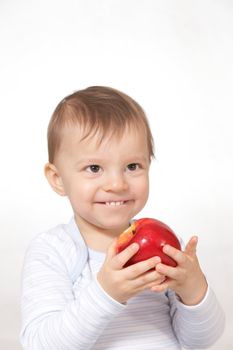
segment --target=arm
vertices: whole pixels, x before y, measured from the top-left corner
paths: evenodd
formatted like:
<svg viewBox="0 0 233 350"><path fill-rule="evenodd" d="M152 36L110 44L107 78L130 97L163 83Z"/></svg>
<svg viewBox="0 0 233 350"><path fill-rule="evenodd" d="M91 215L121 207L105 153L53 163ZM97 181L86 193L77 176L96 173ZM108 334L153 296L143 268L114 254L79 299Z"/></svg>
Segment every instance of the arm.
<svg viewBox="0 0 233 350"><path fill-rule="evenodd" d="M205 277L201 269L196 255L197 237L192 237L185 248L186 249L182 252L168 245L163 248L163 251L171 257L177 262L177 267L171 267L161 264L157 265L156 270L167 277L165 282L151 289L155 291L163 291L168 290L168 295L171 305L171 314L173 327L179 341L182 346L188 349L201 349L210 347L220 336L223 332L225 324L225 319L223 311L218 302L214 293L208 285Z"/></svg>
<svg viewBox="0 0 233 350"><path fill-rule="evenodd" d="M42 237L38 237L31 245L25 257L22 279L22 320L21 341L24 349L29 350L85 350L90 349L102 332L105 327L111 319L117 315L125 306L117 302L105 294L95 279L85 288L82 291L76 300L73 291L73 285L68 272L68 268L62 256L63 252L56 250L55 245L47 241ZM72 254L72 246L68 244L66 254Z"/></svg>
<svg viewBox="0 0 233 350"><path fill-rule="evenodd" d="M220 306L212 289L208 286L207 292L203 300L199 304L192 306L188 306L182 303L173 291L169 290L168 295L171 306L171 314L173 329L181 345L187 349L206 349L216 342L223 332L225 323L224 313Z"/></svg>
<svg viewBox="0 0 233 350"><path fill-rule="evenodd" d="M98 274L97 279L92 279L88 285L82 289L78 296L75 296L71 277L73 267L80 263L80 255L76 253L74 246L70 242L64 241L64 234L59 237L49 237L45 234L33 241L25 257L22 280L22 320L21 341L25 350L89 350L100 336L109 322L125 308L128 299L141 291L164 281L164 276L159 275L154 269L160 258L152 258L127 268L122 268L126 262L139 249L138 245L132 245L119 254L116 254L115 243L110 246L104 263ZM150 273L144 273L153 269Z"/></svg>

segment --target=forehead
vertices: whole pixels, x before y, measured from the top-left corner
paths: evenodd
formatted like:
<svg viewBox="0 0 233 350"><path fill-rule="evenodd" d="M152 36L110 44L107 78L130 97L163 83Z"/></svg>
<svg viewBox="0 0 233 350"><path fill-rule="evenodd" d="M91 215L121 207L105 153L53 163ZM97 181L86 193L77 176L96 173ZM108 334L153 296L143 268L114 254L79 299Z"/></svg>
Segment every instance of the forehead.
<svg viewBox="0 0 233 350"><path fill-rule="evenodd" d="M146 132L141 127L141 129L134 127L126 127L124 131L118 134L113 132L103 135L99 132L91 133L86 135L86 131L75 126L73 127L66 127L62 135L61 143L59 152L68 155L76 155L74 156L93 154L98 154L103 156L110 153L114 153L117 157L117 154L131 153L133 154L137 153L149 155Z"/></svg>

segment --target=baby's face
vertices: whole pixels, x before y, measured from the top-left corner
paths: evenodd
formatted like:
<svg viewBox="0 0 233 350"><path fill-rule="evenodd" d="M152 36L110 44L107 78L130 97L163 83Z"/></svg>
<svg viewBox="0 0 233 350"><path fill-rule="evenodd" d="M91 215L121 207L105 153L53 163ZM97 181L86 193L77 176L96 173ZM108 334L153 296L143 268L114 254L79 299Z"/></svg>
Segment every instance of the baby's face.
<svg viewBox="0 0 233 350"><path fill-rule="evenodd" d="M117 235L128 226L129 222L144 206L148 197L148 175L150 162L146 139L144 133L133 130L126 131L121 138L104 139L100 146L98 143L98 134L81 141L82 134L76 127L67 129L64 134L61 146L56 157L55 164L61 178L65 193L69 197L74 213L76 221L82 231L93 229L109 230L113 235Z"/></svg>

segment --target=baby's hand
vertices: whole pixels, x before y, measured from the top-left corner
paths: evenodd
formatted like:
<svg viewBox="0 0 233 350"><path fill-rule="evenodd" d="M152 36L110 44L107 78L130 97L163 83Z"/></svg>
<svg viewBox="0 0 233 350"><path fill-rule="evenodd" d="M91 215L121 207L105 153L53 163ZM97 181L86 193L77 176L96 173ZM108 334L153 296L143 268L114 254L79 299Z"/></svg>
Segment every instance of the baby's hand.
<svg viewBox="0 0 233 350"><path fill-rule="evenodd" d="M135 243L132 244L123 251L118 254L116 252L116 241L115 239L108 249L105 261L97 275L97 280L105 291L114 299L121 303L125 303L129 298L146 289L150 289L154 286L158 285L165 280L165 276L159 274L155 269L156 265L161 262L160 257L154 257L142 262L137 263L128 267L123 267L128 260L138 251L139 245Z"/></svg>
<svg viewBox="0 0 233 350"><path fill-rule="evenodd" d="M207 290L207 283L204 275L200 267L196 254L196 250L198 239L195 235L189 241L185 248L184 252L178 250L168 245L164 245L163 252L172 258L177 262L177 267L172 267L168 266L161 263L157 264L156 271L163 275L167 277L164 283L157 286L153 286L151 290L160 292L164 291L168 288L173 289L180 298L183 303L187 305L195 305L199 303L204 297Z"/></svg>

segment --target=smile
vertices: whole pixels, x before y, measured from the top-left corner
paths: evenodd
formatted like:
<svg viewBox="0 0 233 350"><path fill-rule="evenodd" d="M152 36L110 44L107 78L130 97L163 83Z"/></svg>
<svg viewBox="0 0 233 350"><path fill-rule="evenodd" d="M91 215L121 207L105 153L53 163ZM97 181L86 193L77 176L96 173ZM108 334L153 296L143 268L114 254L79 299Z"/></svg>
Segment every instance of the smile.
<svg viewBox="0 0 233 350"><path fill-rule="evenodd" d="M96 204L99 204L107 206L115 207L118 206L116 207L122 206L129 202L129 200L125 200L123 201L112 201L100 202L96 202Z"/></svg>
<svg viewBox="0 0 233 350"><path fill-rule="evenodd" d="M122 201L118 201L114 202L105 202L104 204L108 206L117 206L122 205L126 202Z"/></svg>

